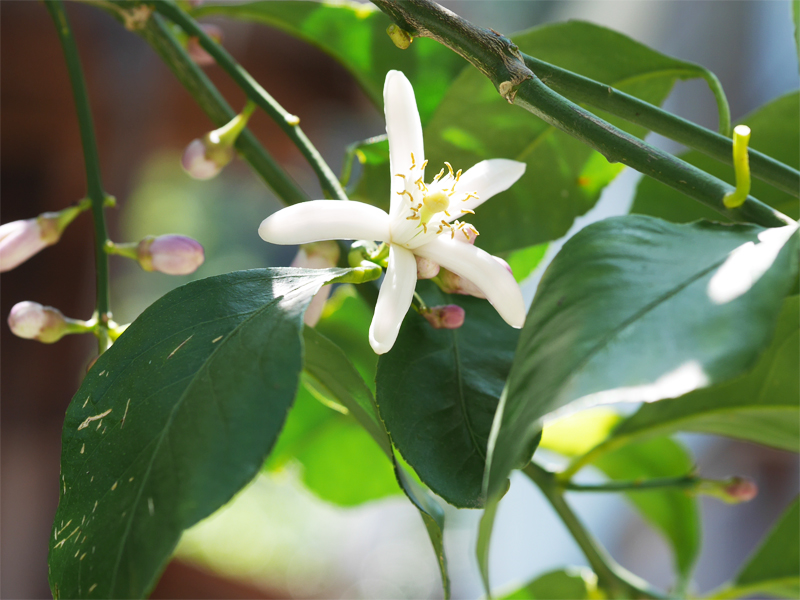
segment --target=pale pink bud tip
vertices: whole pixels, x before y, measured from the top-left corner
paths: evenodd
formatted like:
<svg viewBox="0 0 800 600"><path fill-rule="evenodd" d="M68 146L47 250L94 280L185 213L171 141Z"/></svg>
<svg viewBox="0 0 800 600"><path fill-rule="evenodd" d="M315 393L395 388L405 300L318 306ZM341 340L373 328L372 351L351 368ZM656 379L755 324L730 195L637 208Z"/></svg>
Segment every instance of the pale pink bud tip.
<svg viewBox="0 0 800 600"><path fill-rule="evenodd" d="M733 501L740 502L747 502L755 498L758 492L758 488L754 481L750 479L742 477L732 477L725 488L725 492L730 496Z"/></svg>
<svg viewBox="0 0 800 600"><path fill-rule="evenodd" d="M439 273L439 287L446 293L451 293L465 295L471 295L480 298L485 299L486 297L479 288L470 281L446 269L441 269Z"/></svg>
<svg viewBox="0 0 800 600"><path fill-rule="evenodd" d="M140 265L147 271L157 271L171 275L185 275L194 272L204 261L204 251L202 245L198 242L185 236L171 234L157 237L148 237L140 242L137 251Z"/></svg>
<svg viewBox="0 0 800 600"><path fill-rule="evenodd" d="M417 265L417 280L430 279L439 274L440 270L440 266L436 263L426 258L415 256Z"/></svg>
<svg viewBox="0 0 800 600"><path fill-rule="evenodd" d="M422 316L436 329L455 329L459 328L463 325L465 318L465 312L463 308L457 305L445 305L441 306L435 306L421 312Z"/></svg>
<svg viewBox="0 0 800 600"><path fill-rule="evenodd" d="M62 313L53 307L47 307L35 302L25 301L16 304L11 310L8 319L8 324L12 332L19 337L26 339L34 339L46 343L53 343L62 337L66 332L66 321Z"/></svg>
<svg viewBox="0 0 800 600"><path fill-rule="evenodd" d="M196 179L203 180L209 179L215 176L220 172L222 167L206 156L206 146L202 139L195 139L189 144L184 152L181 163L183 168L187 174Z"/></svg>
<svg viewBox="0 0 800 600"><path fill-rule="evenodd" d="M37 218L10 222L0 226L0 273L13 269L29 259L47 246L56 243L61 236L56 219L41 217Z"/></svg>
<svg viewBox="0 0 800 600"><path fill-rule="evenodd" d="M340 249L338 244L334 241L321 241L312 243L301 245L291 265L293 267L315 269L329 268L337 266L340 256Z"/></svg>

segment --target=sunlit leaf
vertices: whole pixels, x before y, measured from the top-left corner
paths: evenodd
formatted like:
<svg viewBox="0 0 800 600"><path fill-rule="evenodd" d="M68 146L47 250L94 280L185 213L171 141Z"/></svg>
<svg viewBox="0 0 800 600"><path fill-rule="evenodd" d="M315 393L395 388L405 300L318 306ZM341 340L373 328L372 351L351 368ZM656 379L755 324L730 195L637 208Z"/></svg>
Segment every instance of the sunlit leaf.
<svg viewBox="0 0 800 600"><path fill-rule="evenodd" d="M489 494L499 494L511 470L525 460L527 445L540 429L543 416L553 418L610 401L650 401L675 397L735 377L751 366L770 341L785 297L797 276L798 233L793 227L768 230L746 225L725 226L702 222L679 226L647 217L631 216L605 220L583 229L565 245L544 275L523 329L509 381L495 445L490 449ZM731 265L738 265L737 277L731 277Z"/></svg>
<svg viewBox="0 0 800 600"><path fill-rule="evenodd" d="M499 598L503 600L588 600L598 598L597 577L592 571L586 568L568 568L563 570L555 570L539 576L518 589L508 593L500 593Z"/></svg>

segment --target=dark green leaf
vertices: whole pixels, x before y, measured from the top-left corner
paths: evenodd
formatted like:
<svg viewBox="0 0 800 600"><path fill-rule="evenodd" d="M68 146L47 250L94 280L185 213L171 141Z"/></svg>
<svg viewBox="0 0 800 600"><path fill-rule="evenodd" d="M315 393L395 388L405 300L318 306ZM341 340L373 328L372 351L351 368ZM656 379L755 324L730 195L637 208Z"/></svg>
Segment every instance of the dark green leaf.
<svg viewBox="0 0 800 600"><path fill-rule="evenodd" d="M733 598L763 596L786 598L800 598L800 507L796 499L748 561L734 581L732 587L724 588L710 597L714 598Z"/></svg>
<svg viewBox="0 0 800 600"><path fill-rule="evenodd" d="M662 489L647 491L637 491L626 493L626 497L649 523L659 530L671 546L674 553L678 572L686 579L690 574L699 551L700 541L700 520L697 499L678 489ZM664 477L677 477L689 474L693 468L693 462L686 449L678 442L662 437L639 443L626 445L614 451L601 455L593 464L613 480L622 481L646 480Z"/></svg>
<svg viewBox="0 0 800 600"><path fill-rule="evenodd" d="M445 160L465 170L483 159L508 158L526 162L527 171L520 181L479 209L472 221L481 233L478 244L489 252L496 253L517 249L559 238L567 232L576 217L585 213L594 206L602 190L622 169L621 164L609 164L603 157L572 137L559 131L502 98L482 73L469 67L456 79L425 129L426 158L430 160L429 170L435 174ZM665 56L623 35L590 23L571 22L546 25L512 37L521 51L607 84L657 105L662 104L676 80L708 77L708 72L698 66ZM387 207L389 196L388 152L383 163L368 162L353 198ZM646 133L642 128L611 118L613 123L636 135ZM608 60L609 56L624 57L624 60Z"/></svg>
<svg viewBox="0 0 800 600"><path fill-rule="evenodd" d="M586 568L569 568L564 570L555 570L542 575L513 592L500 596L500 600L586 600L598 598L597 577L592 571Z"/></svg>
<svg viewBox="0 0 800 600"><path fill-rule="evenodd" d="M792 92L765 105L739 121L752 129L750 144L752 148L770 156L794 168L800 168L800 93ZM652 215L674 222L687 222L702 218L718 221L727 221L725 217L665 185L645 176L638 186L631 212ZM755 197L794 219L800 218L800 200L753 177L751 194ZM684 160L711 174L732 184L735 182L733 167L717 161L696 151L690 151L679 156Z"/></svg>
<svg viewBox="0 0 800 600"><path fill-rule="evenodd" d="M396 478L407 497L418 509L428 532L440 568L445 598L449 598L450 586L443 543L444 513L441 507L431 494L406 473L395 457L388 435L382 424L372 395L355 369L340 348L312 329L306 328L304 334L306 342L306 357L305 368L326 391L348 410L372 437L377 444L392 461Z"/></svg>
<svg viewBox="0 0 800 600"><path fill-rule="evenodd" d="M457 304L466 310L465 324L457 330L435 329L422 317L412 310L407 314L394 347L379 359L377 379L377 398L381 415L396 447L428 486L447 501L459 507L480 507L484 500L481 490L487 441L494 413L510 367L519 332L505 324L490 304L484 300L465 296L446 296L431 284L420 288L428 305Z"/></svg>
<svg viewBox="0 0 800 600"><path fill-rule="evenodd" d="M800 304L797 295L786 299L778 323L775 335L770 346L752 370L728 382L693 392L679 398L644 405L632 416L624 421L614 432L607 443L614 446L625 443L631 439L668 434L678 431L692 431L724 435L796 452L800 451L800 384L797 373L800 362Z"/></svg>
<svg viewBox="0 0 800 600"><path fill-rule="evenodd" d="M342 64L355 78L376 106L383 106L383 90L385 75L391 68L403 71L415 87L419 110L424 122L430 116L456 75L467 64L458 55L431 39L416 38L407 50L396 48L385 31L392 21L373 5L353 2L306 2L269 0L242 4L223 4L204 6L194 12L198 16L215 14L264 24L281 29L321 49Z"/></svg>
<svg viewBox="0 0 800 600"><path fill-rule="evenodd" d="M142 597L147 594L178 541L181 532L223 505L257 473L279 432L293 400L302 363L301 319L309 301L322 285L348 274L349 270L264 269L238 272L194 282L172 291L147 309L94 365L67 410L62 437L61 494L50 546L50 581L54 597Z"/></svg>
<svg viewBox="0 0 800 600"><path fill-rule="evenodd" d="M785 228L768 230L746 225L726 226L703 222L679 226L639 215L609 219L589 226L567 242L542 279L521 336L511 374L496 442L491 452L488 492L493 496L501 490L510 471L523 460L528 444L541 428L540 421L545 415L557 416L610 401L651 401L680 395L735 377L751 366L770 341L784 299L797 277L798 231Z"/></svg>

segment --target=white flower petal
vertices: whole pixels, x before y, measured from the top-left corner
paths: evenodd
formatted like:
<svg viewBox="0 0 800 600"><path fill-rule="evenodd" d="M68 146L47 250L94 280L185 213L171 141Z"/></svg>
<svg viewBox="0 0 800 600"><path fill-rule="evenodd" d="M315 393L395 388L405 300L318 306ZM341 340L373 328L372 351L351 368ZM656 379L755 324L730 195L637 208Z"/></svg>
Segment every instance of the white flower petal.
<svg viewBox="0 0 800 600"><path fill-rule="evenodd" d="M263 221L259 228L259 236L268 242L285 245L302 244L326 240L343 239L388 241L390 237L388 214L374 206L354 201L326 200L319 200L292 205L278 211Z"/></svg>
<svg viewBox="0 0 800 600"><path fill-rule="evenodd" d="M478 163L463 173L456 186L457 194L452 197L460 200L452 202L451 206L456 212L450 211L452 216L448 222L460 216L459 209L466 209L473 210L491 197L504 191L516 182L524 173L526 169L526 164L521 162L507 159L490 159ZM479 198L470 198L466 201L461 201L463 193L475 192Z"/></svg>
<svg viewBox="0 0 800 600"><path fill-rule="evenodd" d="M428 259L472 282L481 290L506 322L513 327L521 329L526 316L524 303L520 289L512 274L490 254L472 245L441 236L428 243L415 249L414 253Z"/></svg>
<svg viewBox="0 0 800 600"><path fill-rule="evenodd" d="M402 72L392 70L387 74L384 89L385 116L390 155L390 170L392 182L391 205L390 215L396 217L401 208L401 196L397 194L405 189L404 180L394 175L403 174L410 179L411 154L414 153L414 163L418 168L424 161L424 151L422 127L412 86ZM425 175L417 168L414 172L414 179Z"/></svg>
<svg viewBox="0 0 800 600"><path fill-rule="evenodd" d="M397 245L391 244L388 265L384 279L381 286L369 332L370 345L377 354L382 354L389 351L397 338L402 321L406 314L411 303L416 283L417 266L414 254L410 251Z"/></svg>

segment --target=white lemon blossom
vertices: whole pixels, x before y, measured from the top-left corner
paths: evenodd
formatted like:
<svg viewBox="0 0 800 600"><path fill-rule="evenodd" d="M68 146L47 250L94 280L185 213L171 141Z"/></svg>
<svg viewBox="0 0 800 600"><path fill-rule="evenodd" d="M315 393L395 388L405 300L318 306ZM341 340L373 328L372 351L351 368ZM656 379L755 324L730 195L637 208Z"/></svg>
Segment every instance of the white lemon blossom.
<svg viewBox="0 0 800 600"><path fill-rule="evenodd" d="M417 278L417 256L432 261L474 283L485 295L505 321L518 329L524 324L525 309L521 292L511 273L488 253L457 238L478 235L473 227L457 220L494 195L507 189L523 175L526 164L506 159L485 160L464 172L453 170L449 163L430 182L426 184L422 127L411 84L400 71L390 71L387 75L384 90L386 125L389 144L392 194L389 214L376 207L356 201L321 200L297 204L280 210L263 221L258 232L265 241L277 244L300 244L333 239L382 241L390 246L387 271L379 293L369 334L370 344L376 353L382 354L390 350L396 340L402 320L411 304Z"/></svg>

